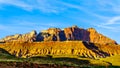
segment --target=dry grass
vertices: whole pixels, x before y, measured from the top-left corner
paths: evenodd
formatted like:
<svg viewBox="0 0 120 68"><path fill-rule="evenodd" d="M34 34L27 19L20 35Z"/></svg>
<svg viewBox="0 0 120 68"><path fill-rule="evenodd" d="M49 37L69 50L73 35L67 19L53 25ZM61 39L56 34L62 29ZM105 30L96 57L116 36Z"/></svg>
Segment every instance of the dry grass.
<svg viewBox="0 0 120 68"><path fill-rule="evenodd" d="M117 56L113 56L105 58L101 58L100 60L111 63L113 66L120 66L120 55L115 55Z"/></svg>

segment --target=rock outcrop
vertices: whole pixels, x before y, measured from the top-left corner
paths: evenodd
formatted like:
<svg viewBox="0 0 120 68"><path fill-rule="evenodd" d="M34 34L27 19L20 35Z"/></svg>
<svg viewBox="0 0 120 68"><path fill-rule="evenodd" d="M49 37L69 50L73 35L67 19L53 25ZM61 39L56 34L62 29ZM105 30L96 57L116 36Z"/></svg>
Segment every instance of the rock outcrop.
<svg viewBox="0 0 120 68"><path fill-rule="evenodd" d="M7 36L4 38L0 40L0 42L32 42L36 40L36 33L37 35L36 31L30 31L32 32L28 33L21 35L23 34L19 34L8 36Z"/></svg>
<svg viewBox="0 0 120 68"><path fill-rule="evenodd" d="M90 33L89 34L90 42L103 44L117 44L116 41L113 40L99 33L93 28L90 28L86 30Z"/></svg>
<svg viewBox="0 0 120 68"><path fill-rule="evenodd" d="M17 34L12 36L8 36L4 38L1 40L0 41L1 42L9 42L16 41L23 42L27 42L40 41L38 42L43 41L85 41L94 43L105 44L117 44L116 41L113 40L97 32L94 28L84 29L80 28L76 26L72 26L72 27L65 28L62 30L58 28L50 28L46 30L41 31L38 35L36 32L37 31L33 31L29 33L21 35L22 34Z"/></svg>
<svg viewBox="0 0 120 68"><path fill-rule="evenodd" d="M36 38L37 40L35 41L65 41L66 40L65 36L64 31L60 30L62 29L56 28L49 28L48 30L44 30L39 33Z"/></svg>
<svg viewBox="0 0 120 68"><path fill-rule="evenodd" d="M85 41L94 43L105 44L117 44L116 41L113 40L97 32L94 28L84 29L80 28L76 26L72 26L72 27L65 28L62 30L58 28L50 28L47 30L42 31L38 34L36 38L37 38L37 41Z"/></svg>
<svg viewBox="0 0 120 68"><path fill-rule="evenodd" d="M89 32L84 29L80 28L79 28L76 26L71 26L73 27L65 28L64 31L66 39L67 40L74 40L72 41L76 40L87 41L91 40L89 38Z"/></svg>

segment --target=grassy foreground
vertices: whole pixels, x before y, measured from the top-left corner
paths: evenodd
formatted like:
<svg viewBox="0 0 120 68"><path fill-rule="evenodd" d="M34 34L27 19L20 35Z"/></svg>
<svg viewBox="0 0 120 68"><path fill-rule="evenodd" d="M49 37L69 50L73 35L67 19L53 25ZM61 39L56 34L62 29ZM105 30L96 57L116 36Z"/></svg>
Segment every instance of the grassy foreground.
<svg viewBox="0 0 120 68"><path fill-rule="evenodd" d="M33 68L37 68L41 67L42 68L47 68L51 67L56 68L64 68L62 67L71 68L71 67L74 68L84 67L91 68L102 68L100 67L104 68L108 68L106 67L111 68L117 67L119 68L120 64L119 64L120 59L116 60L114 60L115 57L120 58L120 56L109 57L107 58L99 59L95 59L85 58L81 56L66 55L62 56L58 55L60 56L55 55L57 56L53 55L39 56L38 56L27 58L18 58L14 56L11 55L5 51L2 50L4 49L0 49L0 67L9 68L18 68L16 67L24 68L28 68L26 67ZM108 61L112 58L114 61ZM116 61L119 63L116 65L113 64L116 64Z"/></svg>

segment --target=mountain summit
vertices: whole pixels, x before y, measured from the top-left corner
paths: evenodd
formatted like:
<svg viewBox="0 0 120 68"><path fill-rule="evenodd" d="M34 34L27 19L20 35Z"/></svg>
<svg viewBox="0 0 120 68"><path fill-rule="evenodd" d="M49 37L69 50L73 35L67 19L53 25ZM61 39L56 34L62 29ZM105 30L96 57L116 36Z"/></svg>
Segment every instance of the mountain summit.
<svg viewBox="0 0 120 68"><path fill-rule="evenodd" d="M38 41L36 42L40 41L38 42L43 41L85 41L93 43L106 44L117 44L116 41L113 40L97 32L94 28L90 28L86 29L80 28L76 26L74 26L65 28L62 30L59 28L50 28L46 30L42 30L41 32L37 34L37 33L38 32L34 31L24 34L19 34L8 36L7 36L4 38L0 40L0 42L34 42Z"/></svg>

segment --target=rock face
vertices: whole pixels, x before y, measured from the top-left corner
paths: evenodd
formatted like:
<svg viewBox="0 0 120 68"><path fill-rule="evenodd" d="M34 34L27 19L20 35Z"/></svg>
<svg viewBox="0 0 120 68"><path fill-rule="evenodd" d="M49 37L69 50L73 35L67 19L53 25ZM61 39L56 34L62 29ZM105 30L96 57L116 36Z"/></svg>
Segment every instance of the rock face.
<svg viewBox="0 0 120 68"><path fill-rule="evenodd" d="M65 41L66 40L65 36L64 31L60 30L62 29L56 28L50 28L47 30L42 31L37 35L36 39L38 39L35 41Z"/></svg>
<svg viewBox="0 0 120 68"><path fill-rule="evenodd" d="M36 40L36 33L37 35L36 31L30 31L32 32L28 33L21 35L23 34L19 34L8 36L7 36L4 38L0 40L0 42L34 42L32 41Z"/></svg>
<svg viewBox="0 0 120 68"><path fill-rule="evenodd" d="M117 44L115 41L99 33L93 28L90 28L86 30L91 34L89 34L90 42L96 43L107 44Z"/></svg>
<svg viewBox="0 0 120 68"><path fill-rule="evenodd" d="M80 28L76 27L78 26L72 26L74 27L65 28L64 31L66 39L67 40L76 40L89 41L90 40L89 37L89 32L84 29Z"/></svg>
<svg viewBox="0 0 120 68"><path fill-rule="evenodd" d="M117 44L116 41L113 40L97 32L94 28L90 28L86 30L81 28L79 28L76 26L71 26L73 27L64 28L64 30L62 30L58 28L50 28L47 30L41 31L37 36L37 41L85 41L94 43L105 44Z"/></svg>
<svg viewBox="0 0 120 68"><path fill-rule="evenodd" d="M41 41L85 41L94 43L105 44L117 44L115 41L97 32L94 28L90 28L86 30L87 29L83 29L76 26L72 26L72 27L65 28L62 30L58 28L50 28L46 30L41 31L38 35L36 32L37 31L33 31L29 33L21 35L22 34L17 34L12 36L8 36L4 38L1 40L0 41L1 42L9 42L13 41L26 42Z"/></svg>

